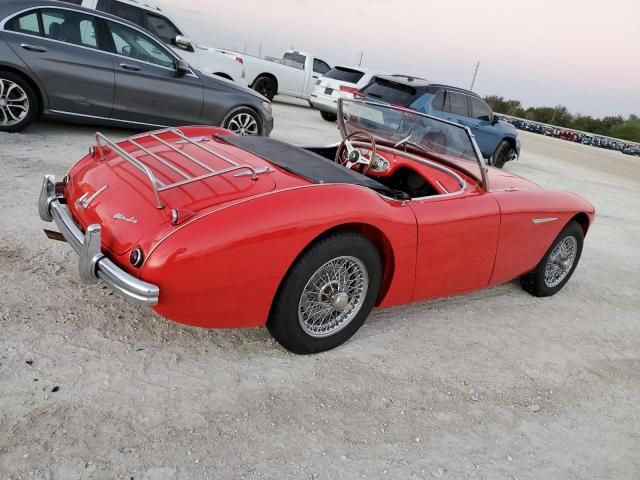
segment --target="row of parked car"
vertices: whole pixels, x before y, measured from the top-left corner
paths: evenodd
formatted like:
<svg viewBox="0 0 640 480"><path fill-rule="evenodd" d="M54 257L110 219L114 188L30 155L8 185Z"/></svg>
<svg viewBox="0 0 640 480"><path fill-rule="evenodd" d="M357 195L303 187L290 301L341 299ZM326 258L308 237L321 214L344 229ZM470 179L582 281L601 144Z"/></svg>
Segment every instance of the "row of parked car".
<svg viewBox="0 0 640 480"><path fill-rule="evenodd" d="M640 156L640 145L626 142L610 138L564 128L560 128L531 121L514 118L507 118L507 121L512 124L515 128L535 133L581 144L618 151L628 155Z"/></svg>
<svg viewBox="0 0 640 480"><path fill-rule="evenodd" d="M520 146L516 129L499 119L479 96L472 92L405 75L388 75L358 67L335 66L306 52L286 51L282 58L259 58L236 52L199 45L189 39L178 25L158 8L131 0L6 0L0 4L0 131L20 131L40 116L90 123L108 124L142 129L189 124L208 124L222 126L241 135L269 135L273 127L271 101L277 93L306 99L328 121L335 121L338 99L359 97L402 106L468 126L474 134L483 155L498 168L519 156Z"/></svg>

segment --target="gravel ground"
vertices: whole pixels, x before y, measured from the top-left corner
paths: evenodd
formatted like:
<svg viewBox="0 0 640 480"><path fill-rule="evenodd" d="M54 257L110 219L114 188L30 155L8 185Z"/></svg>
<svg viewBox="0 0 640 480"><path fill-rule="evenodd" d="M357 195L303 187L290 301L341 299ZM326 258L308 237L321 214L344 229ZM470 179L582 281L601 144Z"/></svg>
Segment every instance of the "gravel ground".
<svg viewBox="0 0 640 480"><path fill-rule="evenodd" d="M595 204L599 218L587 238L581 266L563 291L553 298L535 299L512 283L464 296L374 312L362 330L345 346L321 355L300 358L281 350L264 329L217 331L191 329L164 320L145 308L130 305L99 285L87 287L79 282L76 257L66 245L45 240L35 206L42 174L61 174L92 145L93 127L42 122L17 135L0 134L0 390L0 479L354 479L358 478L585 479L635 479L640 477L640 280L640 159L523 133L523 159L505 168L550 188L568 189L584 196ZM276 138L315 145L338 140L336 128L299 102L275 103ZM101 129L119 138L126 131Z"/></svg>

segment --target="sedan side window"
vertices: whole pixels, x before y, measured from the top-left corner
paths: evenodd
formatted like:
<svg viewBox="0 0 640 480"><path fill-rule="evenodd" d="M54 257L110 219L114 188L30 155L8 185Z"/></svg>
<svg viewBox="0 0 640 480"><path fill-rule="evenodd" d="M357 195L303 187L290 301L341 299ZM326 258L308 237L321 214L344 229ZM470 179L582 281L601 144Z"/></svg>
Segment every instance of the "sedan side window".
<svg viewBox="0 0 640 480"><path fill-rule="evenodd" d="M492 117L492 113L488 106L481 100L477 98L470 97L471 101L471 116L476 119L486 121L491 121Z"/></svg>
<svg viewBox="0 0 640 480"><path fill-rule="evenodd" d="M124 25L109 21L108 24L115 46L117 54L141 61L154 64L171 69L175 68L175 60L162 46L146 35Z"/></svg>
<svg viewBox="0 0 640 480"><path fill-rule="evenodd" d="M78 12L60 9L42 9L42 18L44 30L44 37L63 42L81 46L97 48L96 26L94 17Z"/></svg>
<svg viewBox="0 0 640 480"><path fill-rule="evenodd" d="M38 19L38 12L29 12L31 13L26 13L12 19L6 24L6 30L27 34L41 36Z"/></svg>
<svg viewBox="0 0 640 480"><path fill-rule="evenodd" d="M469 111L468 107L467 96L456 92L449 91L447 95L450 102L450 111L452 114L469 117Z"/></svg>

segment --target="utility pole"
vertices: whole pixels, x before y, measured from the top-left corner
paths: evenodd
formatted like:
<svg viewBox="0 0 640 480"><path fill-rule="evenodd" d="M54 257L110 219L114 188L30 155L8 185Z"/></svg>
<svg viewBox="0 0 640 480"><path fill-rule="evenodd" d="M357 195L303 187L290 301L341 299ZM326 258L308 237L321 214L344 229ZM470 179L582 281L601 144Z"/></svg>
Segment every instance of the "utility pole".
<svg viewBox="0 0 640 480"><path fill-rule="evenodd" d="M360 55L359 63L358 66L362 66L363 56L364 56L364 52L362 51Z"/></svg>
<svg viewBox="0 0 640 480"><path fill-rule="evenodd" d="M476 64L474 71L473 77L470 89L472 92L476 79L479 68L480 63L479 60Z"/></svg>

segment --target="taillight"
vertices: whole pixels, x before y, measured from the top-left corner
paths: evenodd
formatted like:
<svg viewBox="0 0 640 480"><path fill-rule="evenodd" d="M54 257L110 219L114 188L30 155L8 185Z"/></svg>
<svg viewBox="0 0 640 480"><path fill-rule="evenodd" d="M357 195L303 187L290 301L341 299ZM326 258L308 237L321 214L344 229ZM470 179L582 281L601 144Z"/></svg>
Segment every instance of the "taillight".
<svg viewBox="0 0 640 480"><path fill-rule="evenodd" d="M355 96L359 93L358 89L354 87L351 87L342 85L342 86L339 87L339 91L349 93Z"/></svg>
<svg viewBox="0 0 640 480"><path fill-rule="evenodd" d="M320 85L321 81L321 80L318 79L315 84L318 85Z"/></svg>
<svg viewBox="0 0 640 480"><path fill-rule="evenodd" d="M131 251L129 259L132 266L136 268L140 267L142 264L144 260L144 256L142 251L139 247Z"/></svg>

